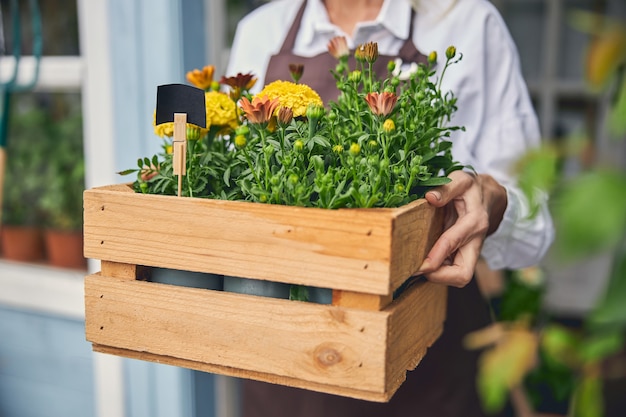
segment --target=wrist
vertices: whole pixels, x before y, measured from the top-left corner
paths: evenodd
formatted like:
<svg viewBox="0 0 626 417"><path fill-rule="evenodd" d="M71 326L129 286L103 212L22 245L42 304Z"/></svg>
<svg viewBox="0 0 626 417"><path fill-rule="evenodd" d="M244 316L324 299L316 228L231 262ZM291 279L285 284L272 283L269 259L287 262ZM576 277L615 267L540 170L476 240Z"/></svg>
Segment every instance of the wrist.
<svg viewBox="0 0 626 417"><path fill-rule="evenodd" d="M498 228L503 218L508 202L506 189L501 185L492 177L490 175L480 174L478 176L483 195L483 199L489 218L489 225L487 235L488 236L494 233Z"/></svg>

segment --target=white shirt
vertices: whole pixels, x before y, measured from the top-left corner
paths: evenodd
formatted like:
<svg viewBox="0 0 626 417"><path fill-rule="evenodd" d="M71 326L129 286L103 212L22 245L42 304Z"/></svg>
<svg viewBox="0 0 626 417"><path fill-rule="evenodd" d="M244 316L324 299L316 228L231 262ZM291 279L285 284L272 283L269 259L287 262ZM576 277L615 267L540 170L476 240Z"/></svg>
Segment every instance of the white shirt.
<svg viewBox="0 0 626 417"><path fill-rule="evenodd" d="M464 164L473 166L477 172L489 174L507 189L508 205L499 228L485 240L481 254L492 269L510 268L515 269L535 265L542 259L554 239L554 230L545 197L537 215L529 219L529 203L517 186L513 168L518 159L540 143L540 134L536 116L521 72L517 50L504 22L493 5L485 0L422 0L418 6L414 24L413 43L425 55L436 50L442 63L447 46L454 45L464 59L447 69L442 87L442 91L452 91L458 99L458 110L453 117L452 124L466 127L466 132L457 132L452 136L454 158ZM377 42L380 54L396 55L410 31L411 2L407 0L385 0L376 21L359 23L352 34L346 34L330 22L322 0L308 0L294 47L294 53L303 56L314 56L325 52L328 41L336 35L346 36L350 47L370 41ZM255 88L262 88L266 68L271 56L278 52L302 1L276 0L256 9L239 22L226 75L253 72L260 78Z"/></svg>

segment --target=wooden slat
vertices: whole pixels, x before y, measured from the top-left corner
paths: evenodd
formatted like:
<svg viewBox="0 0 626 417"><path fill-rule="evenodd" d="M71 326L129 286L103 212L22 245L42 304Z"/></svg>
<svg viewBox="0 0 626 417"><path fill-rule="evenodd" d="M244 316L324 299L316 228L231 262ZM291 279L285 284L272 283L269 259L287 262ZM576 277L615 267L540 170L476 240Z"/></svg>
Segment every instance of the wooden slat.
<svg viewBox="0 0 626 417"><path fill-rule="evenodd" d="M222 274L388 296L412 274L406 273L422 262L424 250L419 249L431 240L424 236L432 231L428 226L436 211L422 199L398 209L352 209L330 210L258 204L252 203L137 194L124 185L116 185L85 191L85 257L116 262ZM417 243L418 250L403 247ZM391 254L399 248L403 252L398 256ZM176 227L172 227L174 216Z"/></svg>
<svg viewBox="0 0 626 417"><path fill-rule="evenodd" d="M118 278L122 279L133 280L137 279L142 280L147 280L150 272L149 268L143 266L107 261L101 261L101 272L103 276Z"/></svg>
<svg viewBox="0 0 626 417"><path fill-rule="evenodd" d="M355 308L365 310L378 311L382 310L390 304L393 299L393 295L381 295L358 293L349 291L333 290L332 297L332 305L342 307Z"/></svg>
<svg viewBox="0 0 626 417"><path fill-rule="evenodd" d="M87 276L85 280L86 334L88 340L95 344L177 358L184 361L199 362L306 381L316 384L331 385L381 393L385 392L386 345L388 313L365 311L222 292L173 286L141 281L129 281L96 275Z"/></svg>
<svg viewBox="0 0 626 417"><path fill-rule="evenodd" d="M343 387L332 385L321 384L309 381L281 376L272 374L252 371L188 360L167 356L129 350L94 344L92 350L102 353L125 357L132 359L147 361L201 371L240 378L251 379L270 383L296 387L309 390L350 397L357 399L379 402L386 402L391 398L395 391L382 393L369 391L357 388L360 386L352 387Z"/></svg>

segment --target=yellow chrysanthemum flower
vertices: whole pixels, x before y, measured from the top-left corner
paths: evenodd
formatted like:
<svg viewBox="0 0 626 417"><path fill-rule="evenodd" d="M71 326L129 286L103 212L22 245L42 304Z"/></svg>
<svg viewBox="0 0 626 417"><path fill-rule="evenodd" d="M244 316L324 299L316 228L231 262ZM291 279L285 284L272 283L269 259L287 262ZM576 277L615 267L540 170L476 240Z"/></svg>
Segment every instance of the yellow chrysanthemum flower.
<svg viewBox="0 0 626 417"><path fill-rule="evenodd" d="M172 122L164 123L157 125L156 122L156 109L153 113L153 119L152 123L154 128L154 133L158 136L162 138L165 137L173 137L174 125Z"/></svg>
<svg viewBox="0 0 626 417"><path fill-rule="evenodd" d="M229 127L233 129L238 126L237 115L237 108L235 102L233 102L227 94L215 91L205 92L207 127L208 130L211 126L220 126Z"/></svg>
<svg viewBox="0 0 626 417"><path fill-rule="evenodd" d="M304 116L309 105L314 104L320 106L324 105L318 93L308 86L304 84L296 84L292 82L278 80L266 85L262 91L255 96L262 97L266 96L271 100L278 98L280 104L277 109L281 107L286 107L291 109L294 117Z"/></svg>

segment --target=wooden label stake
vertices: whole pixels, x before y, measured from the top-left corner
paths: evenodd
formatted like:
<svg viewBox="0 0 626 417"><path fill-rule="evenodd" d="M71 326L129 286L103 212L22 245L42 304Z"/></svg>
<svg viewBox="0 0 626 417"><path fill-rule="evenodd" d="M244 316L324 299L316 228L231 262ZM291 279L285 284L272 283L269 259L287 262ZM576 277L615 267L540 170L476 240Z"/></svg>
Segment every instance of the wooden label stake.
<svg viewBox="0 0 626 417"><path fill-rule="evenodd" d="M181 197L182 183L182 176L186 175L186 164L187 142L186 133L187 115L184 113L174 113L173 154L173 173L178 176L178 196Z"/></svg>

